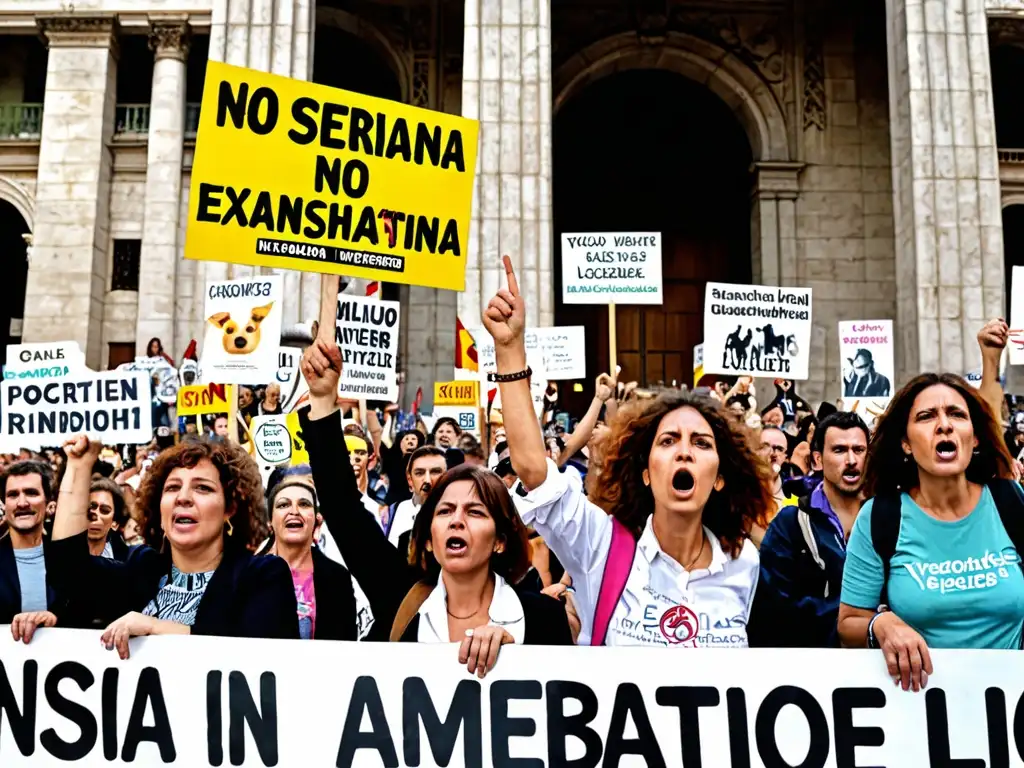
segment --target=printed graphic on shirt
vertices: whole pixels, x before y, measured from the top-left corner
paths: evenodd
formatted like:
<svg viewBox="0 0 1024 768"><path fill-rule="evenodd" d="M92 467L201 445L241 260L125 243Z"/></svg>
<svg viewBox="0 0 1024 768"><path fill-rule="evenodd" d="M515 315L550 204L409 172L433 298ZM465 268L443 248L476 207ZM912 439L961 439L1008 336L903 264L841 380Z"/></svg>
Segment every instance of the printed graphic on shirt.
<svg viewBox="0 0 1024 768"><path fill-rule="evenodd" d="M996 586L1000 581L1011 578L1011 567L1020 563L1020 557L1014 548L1010 547L997 554L986 550L980 557L970 557L963 559L952 559L936 562L910 562L902 565L922 591L938 592L943 595L948 593L990 589Z"/></svg>
<svg viewBox="0 0 1024 768"><path fill-rule="evenodd" d="M610 624L608 633L618 637L620 641L609 643L614 645L638 644L693 648L702 647L747 647L745 620L742 615L712 618L708 613L694 610L689 605L677 604L665 607L665 601L645 604L641 619L633 619L632 614L622 617L616 616ZM651 594L649 587L645 591Z"/></svg>
<svg viewBox="0 0 1024 768"><path fill-rule="evenodd" d="M316 608L313 574L312 570L302 572L292 569L292 576L297 606L300 634L300 639L313 639L315 630Z"/></svg>
<svg viewBox="0 0 1024 768"><path fill-rule="evenodd" d="M696 647L696 639L699 623L699 619L691 609L683 605L676 605L663 613L659 623L659 628L662 634L670 645L688 644L692 647Z"/></svg>

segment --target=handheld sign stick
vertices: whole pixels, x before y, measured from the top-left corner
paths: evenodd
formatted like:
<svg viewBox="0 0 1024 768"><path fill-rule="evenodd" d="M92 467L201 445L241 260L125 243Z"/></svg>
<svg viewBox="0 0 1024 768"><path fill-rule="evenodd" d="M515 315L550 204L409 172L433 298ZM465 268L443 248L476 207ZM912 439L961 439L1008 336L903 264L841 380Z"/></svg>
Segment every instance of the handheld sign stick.
<svg viewBox="0 0 1024 768"><path fill-rule="evenodd" d="M609 370L618 370L617 361L617 331L616 304L613 302L608 304L608 322L609 354Z"/></svg>
<svg viewBox="0 0 1024 768"><path fill-rule="evenodd" d="M334 341L337 322L337 316L338 298L340 278L336 275L325 275L321 276L320 308L317 337L326 342Z"/></svg>

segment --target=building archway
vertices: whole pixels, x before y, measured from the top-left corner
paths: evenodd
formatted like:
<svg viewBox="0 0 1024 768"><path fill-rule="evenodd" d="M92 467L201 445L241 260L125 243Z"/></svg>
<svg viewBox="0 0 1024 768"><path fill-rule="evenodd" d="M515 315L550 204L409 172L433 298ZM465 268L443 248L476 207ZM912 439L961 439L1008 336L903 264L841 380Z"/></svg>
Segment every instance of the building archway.
<svg viewBox="0 0 1024 768"><path fill-rule="evenodd" d="M0 349L0 362L6 365L6 348L8 344L21 343L21 323L24 316L26 282L28 269L27 253L28 245L25 236L30 234L30 225L20 207L9 201L0 191L0 253L3 257L4 273L4 280L0 282L0 338L3 342L3 349Z"/></svg>
<svg viewBox="0 0 1024 768"><path fill-rule="evenodd" d="M617 311L618 360L624 377L649 385L692 382L692 348L703 340L703 300L706 281L743 282L751 281L751 168L754 154L745 128L732 108L707 87L673 71L653 68L619 71L592 82L562 102L554 121L553 176L555 247L558 252L562 232L656 231L663 233L663 275L665 300L661 306L620 306ZM608 369L608 321L605 306L561 304L561 260L559 252L554 260L557 325L586 325L588 377Z"/></svg>

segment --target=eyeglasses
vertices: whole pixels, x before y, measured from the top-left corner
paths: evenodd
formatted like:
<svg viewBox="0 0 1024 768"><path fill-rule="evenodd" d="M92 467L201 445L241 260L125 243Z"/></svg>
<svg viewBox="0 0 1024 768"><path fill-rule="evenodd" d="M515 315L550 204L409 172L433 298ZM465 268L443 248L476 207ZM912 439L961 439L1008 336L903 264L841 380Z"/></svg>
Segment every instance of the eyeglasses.
<svg viewBox="0 0 1024 768"><path fill-rule="evenodd" d="M761 447L764 450L766 450L773 454L780 454L785 455L786 451L785 447L763 443Z"/></svg>

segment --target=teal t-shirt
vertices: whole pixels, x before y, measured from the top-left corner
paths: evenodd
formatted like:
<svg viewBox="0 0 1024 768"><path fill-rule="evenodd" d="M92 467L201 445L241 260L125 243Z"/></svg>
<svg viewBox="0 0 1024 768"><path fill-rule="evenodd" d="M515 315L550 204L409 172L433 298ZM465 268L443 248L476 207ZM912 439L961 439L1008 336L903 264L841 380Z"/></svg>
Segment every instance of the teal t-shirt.
<svg viewBox="0 0 1024 768"><path fill-rule="evenodd" d="M902 494L901 523L895 553L890 563L888 594L890 607L901 619L920 633L930 647L962 649L1020 649L1024 616L1024 580L1017 552L1003 526L990 491L985 486L976 509L958 521L940 521L924 512L906 493ZM867 502L855 521L848 546L840 602L860 609L875 610L879 603L883 578L883 565L873 546L871 534L872 501Z"/></svg>

